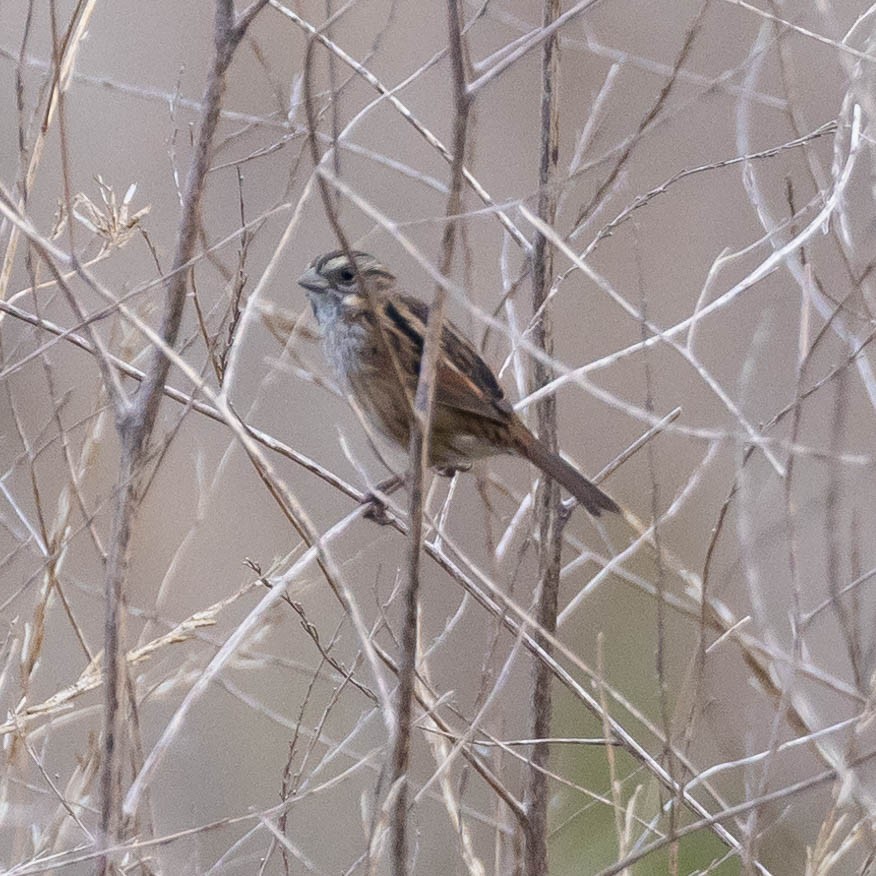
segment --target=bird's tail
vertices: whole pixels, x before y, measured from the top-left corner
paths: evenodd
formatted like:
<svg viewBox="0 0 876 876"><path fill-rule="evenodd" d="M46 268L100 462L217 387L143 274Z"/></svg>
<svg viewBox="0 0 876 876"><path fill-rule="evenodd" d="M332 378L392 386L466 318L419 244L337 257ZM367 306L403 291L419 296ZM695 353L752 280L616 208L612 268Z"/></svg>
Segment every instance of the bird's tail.
<svg viewBox="0 0 876 876"><path fill-rule="evenodd" d="M597 517L604 511L619 513L621 509L614 500L562 458L548 449L539 439L526 430L525 437L521 437L517 442L517 451L572 494L586 509L591 514Z"/></svg>

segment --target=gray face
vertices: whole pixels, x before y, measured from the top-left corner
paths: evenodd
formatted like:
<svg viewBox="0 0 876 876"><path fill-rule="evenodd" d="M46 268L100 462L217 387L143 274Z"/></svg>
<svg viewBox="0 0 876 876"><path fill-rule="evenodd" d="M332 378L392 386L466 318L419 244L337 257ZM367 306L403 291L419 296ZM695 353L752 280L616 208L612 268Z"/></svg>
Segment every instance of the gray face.
<svg viewBox="0 0 876 876"><path fill-rule="evenodd" d="M328 286L320 289L312 285L306 287L308 297L318 324L321 328L325 328L326 324L338 316L341 309L344 295L341 291ZM298 282L303 285L308 276L306 273Z"/></svg>
<svg viewBox="0 0 876 876"><path fill-rule="evenodd" d="M361 297L355 270L347 256L341 251L335 251L315 259L298 281L306 290L318 323L323 327L336 317L343 306L349 306L356 303ZM363 280L377 279L383 281L393 281L393 277L372 255L359 251L353 251L352 254Z"/></svg>

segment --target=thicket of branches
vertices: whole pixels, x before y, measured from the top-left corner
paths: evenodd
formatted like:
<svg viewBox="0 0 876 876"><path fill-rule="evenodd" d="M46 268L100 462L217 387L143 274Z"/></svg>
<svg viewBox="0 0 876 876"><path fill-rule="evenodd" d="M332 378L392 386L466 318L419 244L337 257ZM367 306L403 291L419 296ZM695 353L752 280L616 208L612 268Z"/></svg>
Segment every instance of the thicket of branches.
<svg viewBox="0 0 876 876"><path fill-rule="evenodd" d="M0 777L0 867L4 873L662 873L865 874L874 866L872 720L874 519L873 216L874 10L860 3L718 0L650 5L591 0L576 2L282 2L120 5L31 1L7 12L0 50L5 127L0 142L0 678L5 766ZM373 443L326 369L298 277L314 255L349 245L376 253L408 290L463 327L497 373L526 422L615 495L625 511L593 520L521 460L493 459L448 480L425 471L420 440L406 457ZM427 398L432 367L424 367L418 400Z"/></svg>

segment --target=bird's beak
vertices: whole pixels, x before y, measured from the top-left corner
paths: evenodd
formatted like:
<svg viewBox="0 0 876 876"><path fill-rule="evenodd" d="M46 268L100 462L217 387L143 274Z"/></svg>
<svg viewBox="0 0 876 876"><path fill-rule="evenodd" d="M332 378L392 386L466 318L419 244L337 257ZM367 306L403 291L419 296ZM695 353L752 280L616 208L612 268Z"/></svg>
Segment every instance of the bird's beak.
<svg viewBox="0 0 876 876"><path fill-rule="evenodd" d="M308 290L316 292L324 292L329 286L328 281L316 271L315 267L310 267L298 278L298 284Z"/></svg>

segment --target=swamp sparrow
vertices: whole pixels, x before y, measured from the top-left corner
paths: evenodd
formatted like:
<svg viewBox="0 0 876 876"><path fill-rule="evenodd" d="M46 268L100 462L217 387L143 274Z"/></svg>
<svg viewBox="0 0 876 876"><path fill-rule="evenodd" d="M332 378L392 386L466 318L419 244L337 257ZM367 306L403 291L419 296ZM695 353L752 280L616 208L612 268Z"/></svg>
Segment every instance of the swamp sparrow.
<svg viewBox="0 0 876 876"><path fill-rule="evenodd" d="M305 288L321 331L325 355L342 385L375 428L406 450L409 444L413 402L417 385L429 310L427 305L398 291L395 277L373 257L353 250L354 266L343 251L333 251L314 260L298 282ZM522 455L569 491L593 515L621 510L614 501L557 454L550 451L524 424L511 407L490 368L453 324L445 319L443 323L429 445L429 464L440 470L468 469L474 459L504 453Z"/></svg>

